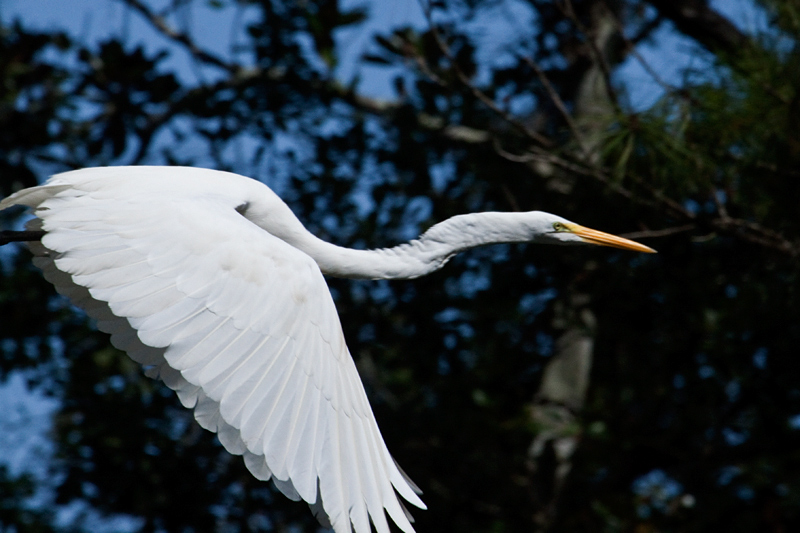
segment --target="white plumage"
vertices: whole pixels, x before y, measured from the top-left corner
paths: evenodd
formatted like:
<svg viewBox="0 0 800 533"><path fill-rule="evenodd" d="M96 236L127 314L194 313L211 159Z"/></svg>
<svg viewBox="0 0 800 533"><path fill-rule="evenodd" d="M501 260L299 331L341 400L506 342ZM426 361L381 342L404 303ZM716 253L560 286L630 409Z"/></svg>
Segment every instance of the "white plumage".
<svg viewBox="0 0 800 533"><path fill-rule="evenodd" d="M336 532L369 533L371 521L379 533L390 531L384 512L405 532L413 532L409 517L397 496L424 510L416 487L395 464L384 443L344 339L335 307L322 274L374 278L413 278L441 267L454 253L483 243L519 241L558 242L591 242L648 251L647 247L581 227L548 213L488 213L458 216L435 226L419 239L388 250L360 251L336 247L312 236L273 192L260 183L228 172L177 167L113 167L78 170L54 176L45 185L23 190L0 202L0 209L19 204L33 207L36 217L30 227L46 231L40 243L31 243L36 263L57 289L97 320L98 328L110 334L112 343L145 367L146 375L162 379L194 413L199 425L216 433L229 453L243 455L246 466L258 479L272 480L288 498L306 500L324 524L328 522Z"/></svg>

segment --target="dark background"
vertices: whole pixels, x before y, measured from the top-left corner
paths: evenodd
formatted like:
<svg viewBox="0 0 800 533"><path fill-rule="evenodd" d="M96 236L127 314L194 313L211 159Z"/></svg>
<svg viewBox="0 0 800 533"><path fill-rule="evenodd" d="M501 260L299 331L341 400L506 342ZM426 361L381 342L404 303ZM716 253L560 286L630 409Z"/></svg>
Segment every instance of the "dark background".
<svg viewBox="0 0 800 533"><path fill-rule="evenodd" d="M429 511L414 511L418 531L783 532L800 528L800 411L798 298L800 115L800 6L794 1L753 0L764 23L742 30L703 0L514 1L532 17L514 20L519 37L495 57L477 23L507 2L496 0L439 1L429 5L430 24L380 33L360 62L397 68L392 97L375 98L331 75L342 56L335 32L367 23L371 13L330 0L201 2L221 11L235 3L247 13L231 31L239 32L235 54L208 52L179 21L187 2L120 1L126 11L164 37L161 52L131 44L123 35L94 43L11 19L0 24L0 196L37 183L50 173L85 166L158 163L209 166L248 174L274 187L314 233L337 244L371 248L394 244L455 213L544 209L597 229L626 234L658 249L657 257L590 247L499 246L467 252L427 279L391 282L330 280L345 332L389 449L424 492ZM182 409L169 389L146 378L36 273L23 247L3 246L0 282L0 377L23 376L35 392L55 398L51 452L41 458L37 474L0 467L0 530L16 532L85 531L315 531L318 526L305 505L288 501L268 484L258 482ZM686 37L700 60L669 80L645 63L661 94L645 109L630 106L631 82L614 77L618 69L665 27ZM201 75L191 84L173 71L173 54L187 54ZM0 214L3 228L19 227L21 212Z"/></svg>

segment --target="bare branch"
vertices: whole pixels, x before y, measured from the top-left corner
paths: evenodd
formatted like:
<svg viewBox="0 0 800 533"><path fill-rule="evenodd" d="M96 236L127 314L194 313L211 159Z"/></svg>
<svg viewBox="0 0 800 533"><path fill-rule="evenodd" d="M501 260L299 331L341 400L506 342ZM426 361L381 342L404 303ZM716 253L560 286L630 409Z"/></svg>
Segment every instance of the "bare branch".
<svg viewBox="0 0 800 533"><path fill-rule="evenodd" d="M497 137L493 137L492 140L493 147L496 153L505 159L517 163L546 162L550 161L542 161L543 154L535 153L528 153L520 155L513 154L502 148L500 141Z"/></svg>
<svg viewBox="0 0 800 533"><path fill-rule="evenodd" d="M510 113L500 108L494 100L472 83L469 77L463 72L450 48L438 31L433 21L429 5L420 2L431 32L441 52L449 61L457 79L472 95L509 124L535 143L541 146L550 148L555 145L549 138L529 128Z"/></svg>
<svg viewBox="0 0 800 533"><path fill-rule="evenodd" d="M551 100L558 110L571 132L582 151L586 149L579 129L574 121L572 116L567 109L565 104L557 92L551 84L549 79L545 73L533 59L529 57L522 57L523 61L533 70L542 84Z"/></svg>
<svg viewBox="0 0 800 533"><path fill-rule="evenodd" d="M718 218L711 221L712 226L725 233L742 239L748 242L776 250L793 257L800 255L800 246L788 240L778 233L754 222L746 220L729 218Z"/></svg>
<svg viewBox="0 0 800 533"><path fill-rule="evenodd" d="M732 54L737 54L743 49L752 45L752 41L728 19L712 7L707 0L652 0L648 2L657 9L661 15L673 21L678 30L692 38L712 52L722 51Z"/></svg>
<svg viewBox="0 0 800 533"><path fill-rule="evenodd" d="M655 208L665 215L690 222L684 225L660 230L637 232L623 235L628 238L659 237L690 231L699 227L696 216L677 202L663 195L661 191L647 184L640 176L628 175L639 187L647 191L650 199L643 197L624 187L605 169L588 166L582 161L571 160L566 156L540 151L517 155L511 154L503 150L498 141L494 138L493 145L499 156L511 161L526 164L534 162L543 162L573 173L599 181L610 190L634 203ZM800 244L793 243L780 234L752 221L731 218L723 208L719 217L707 222L718 232L794 257L800 256Z"/></svg>
<svg viewBox="0 0 800 533"><path fill-rule="evenodd" d="M697 228L697 224L688 224L684 225L658 230L647 230L622 234L619 235L624 238L633 239L652 238L663 237L675 234L691 231Z"/></svg>
<svg viewBox="0 0 800 533"><path fill-rule="evenodd" d="M0 231L0 246L8 244L12 242L21 242L38 241L45 235L45 231Z"/></svg>
<svg viewBox="0 0 800 533"><path fill-rule="evenodd" d="M730 219L727 210L720 197L720 191L716 190L711 191L711 195L714 201L716 207L721 219L726 220Z"/></svg>
<svg viewBox="0 0 800 533"><path fill-rule="evenodd" d="M147 6L139 0L123 0L124 3L144 17L149 23L166 37L180 44L188 50L191 55L201 62L213 65L223 69L229 72L234 73L239 70L238 66L227 63L221 59L199 48L190 36L171 27L164 18L156 14Z"/></svg>

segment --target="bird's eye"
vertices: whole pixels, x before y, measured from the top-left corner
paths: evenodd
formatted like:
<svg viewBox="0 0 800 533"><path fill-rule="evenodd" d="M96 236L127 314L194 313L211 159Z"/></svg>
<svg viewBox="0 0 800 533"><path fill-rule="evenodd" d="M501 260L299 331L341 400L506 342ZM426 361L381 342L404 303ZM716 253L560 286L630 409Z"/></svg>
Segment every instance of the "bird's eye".
<svg viewBox="0 0 800 533"><path fill-rule="evenodd" d="M554 222L553 225L553 229L557 232L562 232L567 231L567 228L563 223L559 222Z"/></svg>

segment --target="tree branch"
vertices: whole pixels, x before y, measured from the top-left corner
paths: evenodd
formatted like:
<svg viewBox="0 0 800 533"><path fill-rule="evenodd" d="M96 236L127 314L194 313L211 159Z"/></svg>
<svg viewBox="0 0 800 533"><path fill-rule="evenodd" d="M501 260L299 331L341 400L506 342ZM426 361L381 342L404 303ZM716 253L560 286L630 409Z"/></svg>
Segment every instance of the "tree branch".
<svg viewBox="0 0 800 533"><path fill-rule="evenodd" d="M494 100L472 83L469 77L463 72L450 48L444 40L433 22L430 6L424 2L420 2L429 26L430 31L440 51L448 60L459 82L478 100L509 124L537 145L549 148L555 147L553 141L541 134L529 128L510 113L500 108Z"/></svg>
<svg viewBox="0 0 800 533"><path fill-rule="evenodd" d="M510 154L502 148L499 136L491 130L450 124L442 117L421 113L417 116L420 128L434 131L451 140L470 145L492 141L497 154L508 160L524 164L535 162L545 163L575 174L596 180L615 193L635 203L655 208L666 215L688 223L661 231L643 232L641 236L657 237L691 230L698 226L695 215L651 185L640 176L629 174L625 176L648 194L646 198L625 187L606 169L586 161L582 154L557 154L552 151L555 146L552 140L528 127L510 113L502 109L463 72L449 47L433 23L430 6L421 1L432 34L441 52L449 61L457 80L478 100L532 143L529 151L521 155ZM180 99L192 98L204 92L212 92L228 87L236 87L257 79L277 83L285 81L286 73L278 69L245 68L234 63L229 63L198 48L189 35L171 28L162 16L155 13L139 0L122 0L126 4L140 14L160 33L183 47L200 62L219 67L231 74L229 78L213 84L193 88ZM750 221L722 216L709 222L716 231L793 256L800 255L798 247L779 234ZM347 103L360 111L389 118L402 107L401 103L364 97L334 80L319 79L311 81L317 91L324 92ZM704 0L682 0L674 8L663 8L662 14L672 19L676 11L685 18L709 17L719 23L715 30L727 35L729 43L737 40L738 31L725 33L725 24L715 17L725 20L707 6ZM579 130L561 98L539 66L528 58L522 58L537 76L576 140L580 144ZM152 117L147 129L153 132L179 112L180 104L178 100L166 112ZM606 83L610 83L608 68L601 53L592 41L592 53L599 61ZM418 67L427 67L426 75L433 75L422 58L416 58ZM688 5L705 9L704 13L687 11ZM443 83L441 78L434 75L433 82ZM654 0L650 2L658 7L664 3ZM137 160L145 156L140 149ZM650 73L659 82L655 72ZM571 20L577 20L573 12Z"/></svg>
<svg viewBox="0 0 800 533"><path fill-rule="evenodd" d="M743 47L747 47L752 44L749 38L725 17L717 11L710 7L707 0L649 0L649 3L655 7L661 15L673 21L678 30L695 40L711 52L722 51L729 54L738 54Z"/></svg>
<svg viewBox="0 0 800 533"><path fill-rule="evenodd" d="M543 87L565 121L574 138L584 155L587 148L584 143L579 129L572 116L567 109L565 104L553 86L545 73L533 59L529 57L522 57L522 60L534 71Z"/></svg>
<svg viewBox="0 0 800 533"><path fill-rule="evenodd" d="M534 162L546 163L581 176L589 177L601 183L613 192L634 203L655 208L665 215L689 223L660 231L650 231L627 234L627 238L659 237L682 232L687 232L700 227L696 216L677 202L663 195L661 191L649 185L639 176L627 174L628 178L634 180L639 187L647 191L649 198L644 197L621 185L617 179L613 179L611 173L605 169L588 165L583 161L572 159L568 156L536 150L522 155L515 155L504 151L495 137L493 141L495 150L501 157L514 162L526 164ZM726 212L706 223L721 233L794 257L800 256L800 245L793 243L777 232L768 229L757 223L742 219L730 218Z"/></svg>
<svg viewBox="0 0 800 533"><path fill-rule="evenodd" d="M0 231L0 246L8 244L12 242L20 242L39 241L45 235L45 231L38 230L36 231L9 231Z"/></svg>
<svg viewBox="0 0 800 533"><path fill-rule="evenodd" d="M662 237L691 231L697 228L697 224L688 224L659 230L646 230L635 232L631 232L619 235L622 237L630 239L634 239L651 238Z"/></svg>
<svg viewBox="0 0 800 533"><path fill-rule="evenodd" d="M190 36L171 27L163 17L156 14L147 6L139 0L123 0L124 3L142 16L155 28L163 35L169 39L181 45L188 50L191 55L202 62L216 66L225 70L231 73L236 73L240 67L228 63L210 53L203 50L198 47Z"/></svg>

